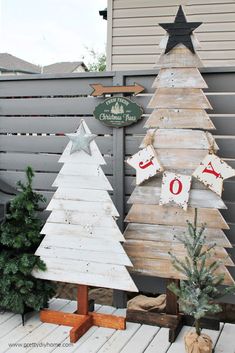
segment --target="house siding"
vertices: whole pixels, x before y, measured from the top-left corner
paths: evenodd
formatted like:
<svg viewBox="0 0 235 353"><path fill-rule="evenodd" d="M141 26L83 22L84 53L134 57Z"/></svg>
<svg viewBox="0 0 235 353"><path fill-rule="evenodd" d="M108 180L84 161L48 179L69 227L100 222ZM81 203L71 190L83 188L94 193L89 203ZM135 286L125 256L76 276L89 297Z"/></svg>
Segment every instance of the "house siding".
<svg viewBox="0 0 235 353"><path fill-rule="evenodd" d="M149 69L153 68L161 51L158 45L165 32L158 24L162 22L173 22L179 4L183 5L188 21L200 21L204 23L194 31L202 47L197 51L205 66L215 67L216 66L235 66L235 0L163 0L108 0L108 30L107 53L107 69L112 70Z"/></svg>

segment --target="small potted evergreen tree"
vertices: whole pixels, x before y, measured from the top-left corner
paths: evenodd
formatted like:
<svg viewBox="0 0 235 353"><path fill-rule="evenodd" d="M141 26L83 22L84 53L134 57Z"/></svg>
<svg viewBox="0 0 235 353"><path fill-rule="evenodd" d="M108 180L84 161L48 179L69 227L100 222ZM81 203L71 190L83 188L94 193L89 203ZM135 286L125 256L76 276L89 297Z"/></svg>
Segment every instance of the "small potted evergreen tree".
<svg viewBox="0 0 235 353"><path fill-rule="evenodd" d="M178 301L180 309L183 313L192 316L195 320L195 332L191 331L186 334L184 338L185 342L185 348L187 353L212 353L212 343L211 338L207 335L202 333L200 321L206 314L216 313L221 311L221 307L214 301L229 293L234 292L235 287L220 288L224 280L224 274L217 275L216 271L222 263L218 260L211 260L213 253L213 249L216 244L208 245L204 233L205 226L203 224L198 230L197 223L197 210L195 210L195 215L194 224L188 222L188 233L176 238L185 246L187 254L184 261L179 259L171 253L172 261L174 267L185 276L186 280L181 280L178 288L173 282L168 288L179 297Z"/></svg>
<svg viewBox="0 0 235 353"><path fill-rule="evenodd" d="M26 172L26 183L18 182L19 192L10 203L9 211L7 212L6 217L0 228L0 306L1 310L8 310L22 315L22 319L24 323L24 314L30 311L34 310L38 311L42 308L47 306L49 298L54 295L54 284L34 278L31 274L34 267L43 271L47 268L44 263L39 257L34 255L35 252L42 239L40 232L42 225L42 221L38 218L39 202L45 202L44 197L32 190L32 183L34 174L31 167L27 167Z"/></svg>

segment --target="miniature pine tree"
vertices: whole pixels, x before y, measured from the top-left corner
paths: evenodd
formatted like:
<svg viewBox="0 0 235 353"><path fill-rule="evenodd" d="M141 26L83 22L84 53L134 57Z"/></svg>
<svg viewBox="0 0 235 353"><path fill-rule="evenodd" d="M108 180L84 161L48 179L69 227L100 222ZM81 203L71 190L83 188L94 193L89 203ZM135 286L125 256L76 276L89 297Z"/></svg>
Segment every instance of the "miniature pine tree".
<svg viewBox="0 0 235 353"><path fill-rule="evenodd" d="M184 275L186 279L180 281L180 286L178 287L172 282L168 287L171 291L179 297L178 303L179 301L180 308L183 312L194 317L195 321L195 326L197 335L200 336L201 332L200 323L200 319L209 313L216 313L222 310L220 306L214 301L227 294L235 291L235 286L220 288L219 287L224 281L224 274L216 274L216 270L221 266L221 260L215 260L208 263L208 259L213 258L213 248L217 245L212 243L209 247L204 234L205 226L197 227L197 208L195 212L194 224L188 222L188 234L184 233L176 238L184 245L186 252L186 256L184 261L178 258L174 255L170 253L173 265L176 269Z"/></svg>
<svg viewBox="0 0 235 353"><path fill-rule="evenodd" d="M31 274L33 268L35 267L43 271L47 268L44 263L38 256L34 255L35 251L42 239L40 232L42 223L37 214L39 207L39 202L45 202L44 197L32 190L32 183L34 174L31 167L27 167L26 172L26 183L18 182L19 192L11 202L6 218L0 229L0 245L1 249L0 256L0 308L24 315L27 312L33 310L39 310L47 305L48 300L54 293L53 285L44 281L34 278Z"/></svg>

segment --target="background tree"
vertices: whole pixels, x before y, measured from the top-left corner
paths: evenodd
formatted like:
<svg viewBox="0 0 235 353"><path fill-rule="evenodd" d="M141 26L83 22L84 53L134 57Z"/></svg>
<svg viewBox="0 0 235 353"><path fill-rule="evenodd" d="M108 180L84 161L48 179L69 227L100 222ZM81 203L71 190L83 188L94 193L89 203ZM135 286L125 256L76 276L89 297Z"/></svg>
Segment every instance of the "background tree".
<svg viewBox="0 0 235 353"><path fill-rule="evenodd" d="M91 49L87 48L86 48L91 58L91 63L90 61L87 65L89 71L98 72L105 71L106 69L106 54L104 53L100 53L96 51L92 48Z"/></svg>
<svg viewBox="0 0 235 353"><path fill-rule="evenodd" d="M42 226L42 222L38 217L37 212L39 209L39 202L45 202L45 198L32 190L32 183L34 174L32 168L28 167L26 170L26 183L18 182L18 186L20 191L11 202L5 219L0 228L0 246L1 250L0 255L0 308L24 315L28 311L40 309L47 306L49 298L54 294L54 286L48 282L34 278L31 274L33 268L35 267L43 271L47 268L44 263L38 256L34 255L35 251L42 239L40 232Z"/></svg>

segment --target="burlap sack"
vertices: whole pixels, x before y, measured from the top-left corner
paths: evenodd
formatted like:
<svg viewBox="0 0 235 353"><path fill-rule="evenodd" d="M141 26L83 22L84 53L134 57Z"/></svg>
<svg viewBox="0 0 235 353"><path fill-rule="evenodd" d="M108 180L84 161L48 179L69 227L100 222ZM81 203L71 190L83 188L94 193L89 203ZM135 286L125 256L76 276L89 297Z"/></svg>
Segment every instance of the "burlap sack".
<svg viewBox="0 0 235 353"><path fill-rule="evenodd" d="M165 308L166 304L166 296L167 295L163 294L156 298L152 297L148 297L143 295L139 295L135 297L128 302L127 308L131 310L149 311L154 312L163 312Z"/></svg>
<svg viewBox="0 0 235 353"><path fill-rule="evenodd" d="M212 342L211 338L207 335L205 334L201 334L199 337L194 331L190 331L184 336L185 348L186 352L189 353L212 353Z"/></svg>

